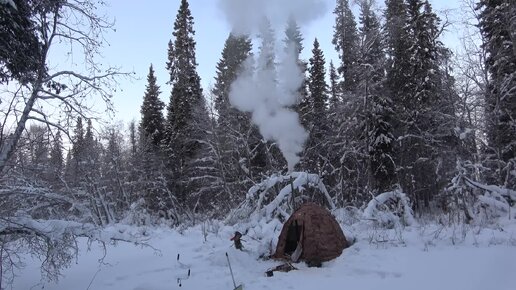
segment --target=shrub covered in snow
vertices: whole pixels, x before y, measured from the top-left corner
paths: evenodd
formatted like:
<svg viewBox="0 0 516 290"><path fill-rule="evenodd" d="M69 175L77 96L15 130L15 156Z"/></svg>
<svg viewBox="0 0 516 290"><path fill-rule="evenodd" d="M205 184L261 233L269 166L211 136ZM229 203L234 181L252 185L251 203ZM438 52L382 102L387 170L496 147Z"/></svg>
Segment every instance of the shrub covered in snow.
<svg viewBox="0 0 516 290"><path fill-rule="evenodd" d="M371 220L383 227L392 228L399 224L411 226L416 224L410 205L410 201L406 194L398 190L393 190L395 191L385 192L374 197L368 204L363 213L363 219Z"/></svg>
<svg viewBox="0 0 516 290"><path fill-rule="evenodd" d="M226 220L227 224L233 224L244 221L257 221L264 219L268 222L275 218L282 220L286 219L294 210L295 206L310 198L305 193L308 187L317 189L323 199L331 209L335 209L335 205L324 184L318 175L304 172L294 172L286 175L273 175L260 183L250 188L243 203L239 205L239 207L232 211ZM279 185L280 190L276 192Z"/></svg>
<svg viewBox="0 0 516 290"><path fill-rule="evenodd" d="M234 226L236 230L251 236L256 240L260 242L260 246L258 250L259 256L265 257L270 255L277 243L277 238L282 227L282 223L294 212L298 205L314 199L323 200L330 209L334 210L335 206L334 202L327 191L325 186L318 175L304 172L295 172L285 175L273 175L262 182L250 188L243 203L230 213L224 223ZM317 196L309 196L309 193L316 195ZM315 189L312 191L307 189Z"/></svg>
<svg viewBox="0 0 516 290"><path fill-rule="evenodd" d="M467 179L466 181L469 185L483 190L484 194L478 196L477 200L474 205L475 218L478 223L489 223L487 224L497 223L499 218L505 217L512 218L516 218L516 209L513 207L516 200L516 191L493 185L486 185Z"/></svg>

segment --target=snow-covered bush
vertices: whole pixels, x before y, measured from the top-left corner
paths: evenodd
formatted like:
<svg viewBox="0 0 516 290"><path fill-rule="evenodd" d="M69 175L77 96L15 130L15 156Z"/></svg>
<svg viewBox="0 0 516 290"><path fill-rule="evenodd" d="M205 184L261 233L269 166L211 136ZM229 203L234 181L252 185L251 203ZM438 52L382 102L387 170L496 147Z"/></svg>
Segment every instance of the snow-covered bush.
<svg viewBox="0 0 516 290"><path fill-rule="evenodd" d="M445 212L448 217L448 221L440 220L440 223L449 225L466 223L467 224L478 225L495 224L499 218L505 217L510 214L513 203L516 199L516 191L498 186L494 185L486 185L476 181L471 178L472 172L476 170L474 164L466 162L457 161L456 170L456 174L446 189L446 193L442 196Z"/></svg>
<svg viewBox="0 0 516 290"><path fill-rule="evenodd" d="M311 199L305 193L308 188L313 188L317 189L323 199L331 209L335 209L335 205L320 177L315 174L311 174L304 172L295 172L285 175L273 175L262 182L250 188L243 203L230 213L225 223L234 224L252 220L257 221L264 219L268 222L276 218L283 220L287 218L294 210L295 206L305 201ZM281 189L277 192L275 192L279 185Z"/></svg>
<svg viewBox="0 0 516 290"><path fill-rule="evenodd" d="M516 208L514 208L516 199L516 191L498 186L494 185L485 185L465 177L465 181L470 187L484 191L483 195L478 195L474 206L475 222L478 224L490 224L497 223L498 219L505 217L512 219L516 218Z"/></svg>
<svg viewBox="0 0 516 290"><path fill-rule="evenodd" d="M489 224L495 222L500 218L505 217L510 213L511 207L508 202L504 197L497 192L490 191L486 191L483 195L478 196L478 199L474 206L474 209L476 214L477 222Z"/></svg>
<svg viewBox="0 0 516 290"><path fill-rule="evenodd" d="M103 245L116 241L123 241L140 244L144 244L145 237L141 229L129 226L119 225L102 228L90 223L86 223L58 220L37 220L27 216L20 216L16 217L0 217L0 239L2 273L8 281L13 278L16 269L23 266L22 256L28 254L40 260L41 264L40 270L44 279L51 281L56 281L60 275L62 270L68 267L77 256L78 252L78 238L84 238L90 242L98 242Z"/></svg>
<svg viewBox="0 0 516 290"><path fill-rule="evenodd" d="M393 228L397 225L404 225L409 226L417 224L417 223L413 216L412 210L410 206L410 201L406 194L398 190L393 190L395 191L385 192L374 197L368 204L363 213L363 219L370 220L383 227L389 228Z"/></svg>
<svg viewBox="0 0 516 290"><path fill-rule="evenodd" d="M146 208L144 199L140 198L130 206L130 209L122 220L121 222L125 224L135 225L138 226L142 226L151 225L152 223L151 217Z"/></svg>
<svg viewBox="0 0 516 290"><path fill-rule="evenodd" d="M260 245L258 251L259 257L266 257L272 254L270 249L274 249L277 243L277 238L284 222L302 202L310 201L316 198L325 202L330 209L334 210L335 206L334 202L327 191L325 186L318 175L304 172L294 172L286 175L276 174L271 176L262 182L250 188L247 194L244 202L231 212L225 221L225 223L232 226L237 230L253 237Z"/></svg>
<svg viewBox="0 0 516 290"><path fill-rule="evenodd" d="M332 213L335 217L339 224L344 225L350 226L357 223L361 221L363 216L363 212L359 209L355 207L347 206L348 207L334 209Z"/></svg>
<svg viewBox="0 0 516 290"><path fill-rule="evenodd" d="M447 221L441 219L441 222L449 225L454 224L470 223L474 218L474 214L472 210L472 207L478 194L475 189L468 186L466 181L469 174L468 170L471 171L474 166L470 163L457 160L455 169L456 173L450 182L441 198L440 204L448 218Z"/></svg>

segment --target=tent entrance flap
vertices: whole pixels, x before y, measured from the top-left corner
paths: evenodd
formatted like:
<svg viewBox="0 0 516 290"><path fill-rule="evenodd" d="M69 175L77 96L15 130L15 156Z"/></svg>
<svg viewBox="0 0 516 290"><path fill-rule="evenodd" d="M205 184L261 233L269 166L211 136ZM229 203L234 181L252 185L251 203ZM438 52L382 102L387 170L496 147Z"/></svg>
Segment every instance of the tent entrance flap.
<svg viewBox="0 0 516 290"><path fill-rule="evenodd" d="M301 231L302 231L301 227L298 223L296 219L294 222L289 225L287 233L285 248L284 250L285 254L291 255L296 249L301 238Z"/></svg>

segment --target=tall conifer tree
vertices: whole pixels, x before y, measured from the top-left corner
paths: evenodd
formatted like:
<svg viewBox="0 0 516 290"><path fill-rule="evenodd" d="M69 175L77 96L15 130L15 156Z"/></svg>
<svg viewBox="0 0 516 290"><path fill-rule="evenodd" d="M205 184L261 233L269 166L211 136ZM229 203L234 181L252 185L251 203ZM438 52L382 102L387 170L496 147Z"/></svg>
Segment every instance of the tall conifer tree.
<svg viewBox="0 0 516 290"><path fill-rule="evenodd" d="M196 70L197 64L195 51L196 43L194 39L195 34L193 17L189 8L188 0L182 0L174 24L174 41L169 41L168 60L166 64L170 74L169 83L172 87L170 101L167 107L167 117L165 129L165 143L164 147L167 154L167 160L171 172L170 181L172 190L177 196L180 202L185 202L195 189L191 183L194 167L193 163L201 157L203 149L203 140L206 136L205 131L208 121L208 114L200 82L200 78Z"/></svg>
<svg viewBox="0 0 516 290"><path fill-rule="evenodd" d="M339 57L341 62L338 68L338 72L343 76L343 83L342 87L344 92L350 92L355 90L358 79L357 72L358 58L357 54L358 50L358 35L356 22L353 14L349 6L349 0L337 0L334 12L336 17L332 42L339 54Z"/></svg>
<svg viewBox="0 0 516 290"><path fill-rule="evenodd" d="M383 91L385 62L384 51L382 44L382 38L379 21L372 9L372 0L363 0L359 3L361 12L360 21L361 26L359 31L361 40L360 51L360 73L359 94L364 97L364 103L362 116L364 120L363 124L364 128L366 145L367 150L366 153L369 157L368 163L369 179L370 187L377 192L383 192L389 190L392 185L396 182L394 178L395 166L393 160L393 154L394 136L392 132L392 102L389 96Z"/></svg>
<svg viewBox="0 0 516 290"><path fill-rule="evenodd" d="M140 140L144 143L149 143L156 147L162 143L164 134L164 119L162 111L165 105L159 98L160 93L160 89L156 82L157 82L152 64L149 66L149 72L147 76L147 83L143 101L140 111L141 115L140 130L141 137Z"/></svg>
<svg viewBox="0 0 516 290"><path fill-rule="evenodd" d="M330 61L329 68L329 87L330 99L329 97L330 108L333 107L337 106L340 100L339 80L339 76L332 61Z"/></svg>
<svg viewBox="0 0 516 290"><path fill-rule="evenodd" d="M304 119L309 133L309 137L305 145L305 151L302 159L303 169L308 170L312 172L321 174L323 171L323 164L326 159L322 157L327 155L328 147L326 140L328 132L327 108L328 102L328 87L325 78L325 59L317 38L313 42L312 56L309 60L308 77L308 88L309 92L307 104L308 109Z"/></svg>
<svg viewBox="0 0 516 290"><path fill-rule="evenodd" d="M245 192L250 185L250 181L255 179L254 175L257 171L251 162L252 158L250 154L252 144L261 140L257 129L251 123L249 114L239 111L231 105L229 98L231 85L243 70L245 63L252 55L252 44L250 38L245 35L236 35L231 32L225 42L220 61L217 64L215 82L212 92L214 99L214 105L218 115L216 125L216 129L212 139L217 157L216 165L220 182L216 187L220 188L215 196L221 206L221 212L227 213L230 208L241 202L243 197L240 193Z"/></svg>
<svg viewBox="0 0 516 290"><path fill-rule="evenodd" d="M488 146L487 151L486 165L492 172L487 181L516 189L516 66L516 2L500 0L480 0L477 8L480 12L479 18L479 24L485 43L483 44L488 54L486 65L488 69L490 81L486 96L486 121Z"/></svg>

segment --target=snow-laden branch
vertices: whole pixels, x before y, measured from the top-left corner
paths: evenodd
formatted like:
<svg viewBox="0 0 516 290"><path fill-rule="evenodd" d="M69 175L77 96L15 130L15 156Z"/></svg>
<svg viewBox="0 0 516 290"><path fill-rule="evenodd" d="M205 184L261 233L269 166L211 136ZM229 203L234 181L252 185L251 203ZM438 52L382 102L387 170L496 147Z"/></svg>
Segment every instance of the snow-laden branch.
<svg viewBox="0 0 516 290"><path fill-rule="evenodd" d="M308 187L314 188L318 190L331 210L335 210L335 204L320 177L316 174L312 174L305 172L295 172L285 175L273 175L260 183L250 188L246 196L246 199L238 208L231 212L226 222L231 223L235 223L243 219L264 218L267 222L280 216L286 218L285 214L290 215L293 209L288 201L292 198L293 190L302 194L304 190ZM274 197L271 190L281 183L286 183ZM270 203L266 204L269 199Z"/></svg>
<svg viewBox="0 0 516 290"><path fill-rule="evenodd" d="M395 191L385 192L374 197L368 204L363 213L364 219L373 220L378 222L383 225L393 225L400 222L400 217L402 218L402 222L406 225L413 225L417 224L416 220L414 219L409 199L406 194L398 190L393 190ZM390 202L395 202L395 208L391 209L387 204Z"/></svg>
<svg viewBox="0 0 516 290"><path fill-rule="evenodd" d="M494 185L487 185L479 183L470 179L466 177L464 177L465 183L472 188L478 188L491 192L496 193L506 198L510 198L511 200L516 201L516 191L506 188Z"/></svg>
<svg viewBox="0 0 516 290"><path fill-rule="evenodd" d="M6 257L15 256L17 261L21 261L20 250L29 252L32 257L38 258L42 263L40 268L42 276L50 281L56 281L64 268L69 267L71 263L78 256L78 238L85 238L90 242L98 242L105 247L106 244L114 241L118 241L134 243L139 245L152 247L146 243L146 237L136 227L121 225L115 225L105 228L101 228L93 224L59 220L43 220L33 219L27 216L0 217L0 238L2 249L2 257ZM1 261L4 268L4 273L13 273L15 268L20 267L20 264L10 258ZM12 280L13 276L8 279Z"/></svg>
<svg viewBox="0 0 516 290"><path fill-rule="evenodd" d="M92 240L104 243L108 243L112 241L122 241L141 244L145 242L145 238L135 227L117 224L106 228L102 228L90 223L83 223L71 221L55 220L39 220L24 216L16 217L0 218L0 236L6 236L10 234L11 238L22 235L33 235L47 239L50 241L61 241L65 236L69 235L77 237L85 237Z"/></svg>
<svg viewBox="0 0 516 290"><path fill-rule="evenodd" d="M32 206L23 209L28 215L35 209L45 206L48 202L57 203L62 207L68 208L69 212L76 210L83 219L87 220L92 218L91 210L83 204L66 195L56 193L45 187L41 187L31 184L31 183L11 185L7 184L2 180L0 180L2 185L0 188L0 199L5 200L9 199L18 200L22 203L32 203L36 204L36 207Z"/></svg>

